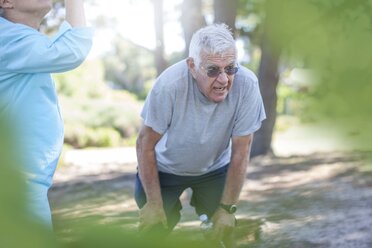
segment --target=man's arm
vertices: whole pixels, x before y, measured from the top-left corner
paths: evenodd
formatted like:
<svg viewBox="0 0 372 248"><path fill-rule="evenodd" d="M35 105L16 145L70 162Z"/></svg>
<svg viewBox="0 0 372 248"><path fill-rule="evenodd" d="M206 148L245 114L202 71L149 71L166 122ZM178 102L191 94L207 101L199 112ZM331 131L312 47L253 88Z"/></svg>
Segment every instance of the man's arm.
<svg viewBox="0 0 372 248"><path fill-rule="evenodd" d="M139 229L144 231L156 224L162 223L166 228L166 217L164 212L157 167L156 163L155 146L162 136L151 128L143 125L139 134L136 145L139 173L140 179L146 195L147 201L144 207L140 211L140 224Z"/></svg>
<svg viewBox="0 0 372 248"><path fill-rule="evenodd" d="M248 166L250 150L253 138L253 134L239 137L232 137L232 155L230 164L227 176L223 195L220 203L227 204L235 204L238 202L240 193L244 183L245 179L247 166Z"/></svg>
<svg viewBox="0 0 372 248"><path fill-rule="evenodd" d="M84 7L84 0L65 0L66 16L66 21L73 27L85 27L86 25L86 21Z"/></svg>
<svg viewBox="0 0 372 248"><path fill-rule="evenodd" d="M227 176L223 194L222 196L221 203L230 205L231 204L235 204L238 202L240 193L245 181L246 173L247 166L248 166L250 150L253 138L253 134L250 135L238 137L237 136L232 138L232 153L231 160L227 174ZM231 228L235 226L235 216L229 213L221 208L218 208L213 217L214 227L215 232L215 237L222 237L223 233L227 228Z"/></svg>

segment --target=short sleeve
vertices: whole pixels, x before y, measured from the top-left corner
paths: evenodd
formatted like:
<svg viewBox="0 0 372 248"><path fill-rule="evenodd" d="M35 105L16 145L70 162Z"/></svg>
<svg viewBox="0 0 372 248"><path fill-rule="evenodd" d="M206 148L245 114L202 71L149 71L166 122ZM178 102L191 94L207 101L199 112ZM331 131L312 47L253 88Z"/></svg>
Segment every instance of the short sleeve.
<svg viewBox="0 0 372 248"><path fill-rule="evenodd" d="M266 116L262 99L259 88L258 81L256 77L254 77L253 83L251 82L238 107L237 115L235 119L233 129L232 136L242 136L247 135L253 133L259 129L263 120L266 119Z"/></svg>
<svg viewBox="0 0 372 248"><path fill-rule="evenodd" d="M141 113L145 125L152 128L153 130L162 135L169 127L171 123L173 112L173 108L175 100L174 98L173 89L169 87L165 87L161 79L158 79L153 88L150 92L146 99L144 106Z"/></svg>

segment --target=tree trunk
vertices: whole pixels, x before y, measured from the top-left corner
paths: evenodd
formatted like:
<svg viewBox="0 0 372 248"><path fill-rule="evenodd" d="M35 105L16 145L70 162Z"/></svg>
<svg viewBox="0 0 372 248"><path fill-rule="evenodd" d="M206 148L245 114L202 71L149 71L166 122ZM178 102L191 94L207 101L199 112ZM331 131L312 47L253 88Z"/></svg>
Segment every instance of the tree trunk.
<svg viewBox="0 0 372 248"><path fill-rule="evenodd" d="M273 131L275 124L277 112L276 110L277 102L277 95L276 90L279 79L278 67L279 61L279 50L275 48L271 42L269 42L268 37L264 34L261 44L261 59L259 68L258 77L260 85L260 90L262 95L266 113L267 119L263 121L262 126L255 134L252 147L251 153L251 157L267 154L272 152L271 143L272 139Z"/></svg>
<svg viewBox="0 0 372 248"><path fill-rule="evenodd" d="M163 26L164 28L163 15L164 15L163 10L163 0L153 0L154 8L154 12L155 34L156 43L155 54L155 62L157 73L157 75L159 75L164 71L167 66L167 64L164 57L164 33Z"/></svg>
<svg viewBox="0 0 372 248"><path fill-rule="evenodd" d="M237 0L232 0L228 1L224 0L214 0L214 23L224 23L230 27L234 35L235 29L235 23L237 12Z"/></svg>
<svg viewBox="0 0 372 248"><path fill-rule="evenodd" d="M188 57L189 50L189 46L193 33L202 27L206 25L206 22L204 17L202 13L202 1L200 0L184 0L182 4L182 9L181 22L183 29L185 41L185 57Z"/></svg>

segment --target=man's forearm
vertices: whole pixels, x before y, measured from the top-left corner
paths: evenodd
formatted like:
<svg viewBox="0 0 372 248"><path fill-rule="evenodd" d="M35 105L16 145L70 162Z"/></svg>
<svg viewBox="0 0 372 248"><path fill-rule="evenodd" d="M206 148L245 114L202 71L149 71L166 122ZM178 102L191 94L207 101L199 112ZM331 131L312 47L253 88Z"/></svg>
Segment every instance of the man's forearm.
<svg viewBox="0 0 372 248"><path fill-rule="evenodd" d="M146 194L147 202L155 205L162 206L162 200L159 179L158 172L156 164L155 155L155 151L148 151L144 152L137 148L138 159L139 165L139 174L141 181L143 187Z"/></svg>
<svg viewBox="0 0 372 248"><path fill-rule="evenodd" d="M248 159L245 159L241 161L231 161L227 175L226 181L224 189L224 192L222 196L221 203L228 204L235 204L238 202L240 193L244 184L246 175L246 170L248 163Z"/></svg>
<svg viewBox="0 0 372 248"><path fill-rule="evenodd" d="M250 150L253 138L252 133L251 135L239 137L233 137L232 142L233 143L232 148L232 155L231 160L226 179L225 187L224 188L224 192L222 196L221 203L228 204L234 204L238 202L240 193L244 184L245 180L247 167L249 162L249 158Z"/></svg>
<svg viewBox="0 0 372 248"><path fill-rule="evenodd" d="M85 27L86 25L86 21L84 7L84 0L65 0L66 16L66 21L70 23L71 26L76 27Z"/></svg>

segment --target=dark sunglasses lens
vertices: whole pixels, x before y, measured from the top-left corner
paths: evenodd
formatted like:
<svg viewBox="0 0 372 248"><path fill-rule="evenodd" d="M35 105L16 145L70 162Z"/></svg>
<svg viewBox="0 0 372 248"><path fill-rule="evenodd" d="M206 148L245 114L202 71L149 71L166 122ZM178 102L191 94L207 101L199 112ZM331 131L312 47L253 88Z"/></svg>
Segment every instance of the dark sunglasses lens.
<svg viewBox="0 0 372 248"><path fill-rule="evenodd" d="M213 77L218 77L220 73L221 73L219 68L209 68L207 71L207 72L208 77L215 78ZM225 71L226 74L232 76L230 75L234 75L238 70L238 67L228 67L230 68L226 68Z"/></svg>
<svg viewBox="0 0 372 248"><path fill-rule="evenodd" d="M208 77L216 77L220 74L220 70L217 68L212 68L208 69L207 73Z"/></svg>
<svg viewBox="0 0 372 248"><path fill-rule="evenodd" d="M227 75L233 75L238 71L238 67L233 67L231 68L227 68L225 71Z"/></svg>

